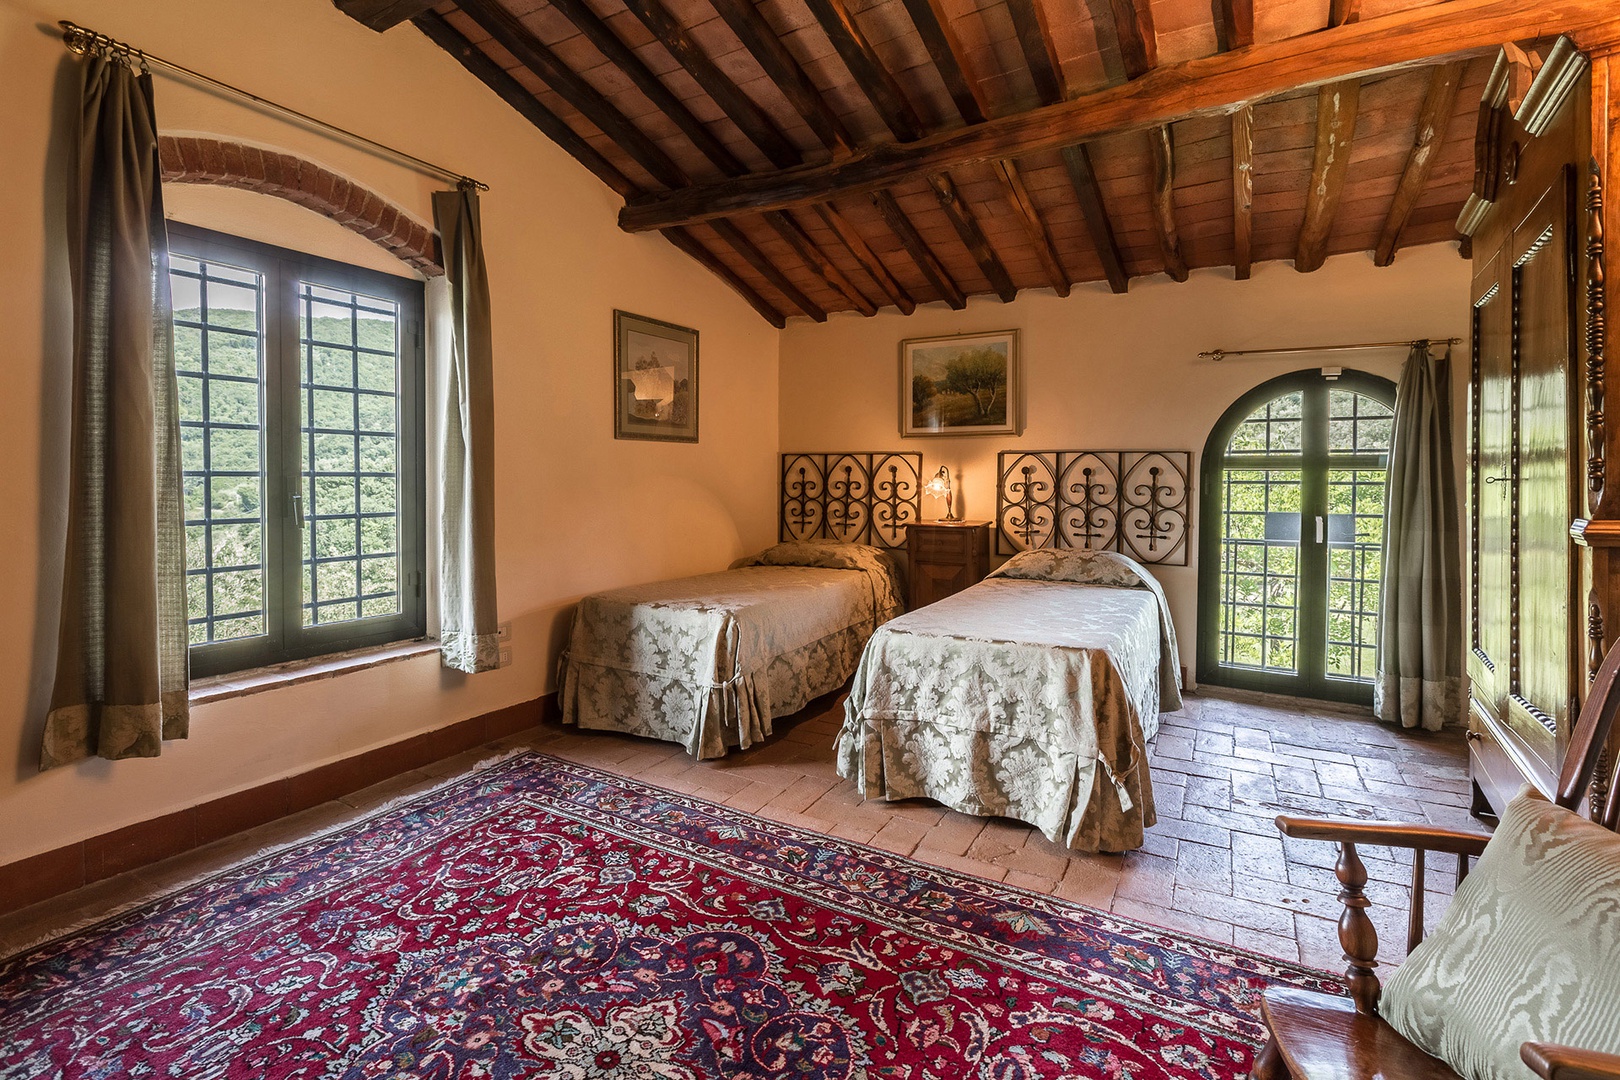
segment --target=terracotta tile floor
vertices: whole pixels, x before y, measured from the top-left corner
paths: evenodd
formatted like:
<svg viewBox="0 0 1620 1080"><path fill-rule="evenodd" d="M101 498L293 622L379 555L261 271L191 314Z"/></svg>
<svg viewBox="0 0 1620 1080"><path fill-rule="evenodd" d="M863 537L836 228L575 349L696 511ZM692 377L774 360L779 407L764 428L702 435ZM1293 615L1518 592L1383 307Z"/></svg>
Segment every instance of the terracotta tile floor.
<svg viewBox="0 0 1620 1080"><path fill-rule="evenodd" d="M249 854L358 817L392 799L431 787L501 750L530 747L766 817L1205 937L1327 969L1341 970L1332 845L1283 840L1271 821L1278 812L1414 820L1468 826L1466 755L1461 733L1404 735L1361 716L1293 701L1189 696L1185 710L1165 717L1150 759L1159 817L1142 850L1119 855L1073 854L1020 823L967 817L929 802L866 803L832 769L832 745L842 718L842 697L833 695L778 725L776 738L761 747L714 762L695 763L676 746L609 734L542 726L243 834L0 919L0 954L231 863ZM1369 890L1386 960L1402 957L1410 857L1376 847L1362 852L1374 881ZM1438 857L1429 874L1430 923L1443 909L1452 884L1448 857Z"/></svg>

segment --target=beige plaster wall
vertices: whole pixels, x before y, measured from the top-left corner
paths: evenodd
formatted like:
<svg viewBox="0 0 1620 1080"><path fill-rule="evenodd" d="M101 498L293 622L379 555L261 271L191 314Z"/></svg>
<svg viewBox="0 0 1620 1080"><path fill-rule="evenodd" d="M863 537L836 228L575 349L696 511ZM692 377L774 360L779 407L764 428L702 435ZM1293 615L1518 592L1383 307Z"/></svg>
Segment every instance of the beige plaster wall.
<svg viewBox="0 0 1620 1080"><path fill-rule="evenodd" d="M1129 293L1116 297L1097 285L1077 286L1068 299L1043 291L1023 294L1010 304L975 298L961 313L933 303L906 319L889 311L871 319L836 316L823 326L795 321L783 332L781 352L781 436L783 449L922 450L925 476L946 464L956 478L960 515L970 519L996 518L996 454L1002 449L1182 449L1195 451L1195 466L1215 421L1241 394L1267 379L1299 369L1328 365L1357 368L1396 379L1406 350L1228 359L1220 364L1198 358L1199 351L1467 336L1469 267L1450 243L1401 252L1391 268L1375 268L1367 255L1338 255L1313 274L1299 274L1287 263L1263 263L1248 282L1233 281L1230 270L1199 270L1180 285L1161 275L1132 281ZM1020 437L899 438L899 342L905 338L1007 329L1020 331L1025 423ZM1161 568L1189 676L1195 667L1197 525L1190 566ZM1461 418L1467 370L1459 350L1454 395ZM942 502L925 497L924 517L941 516Z"/></svg>
<svg viewBox="0 0 1620 1080"><path fill-rule="evenodd" d="M7 151L1 214L7 246L0 299L5 389L0 395L0 542L9 562L0 587L0 864L541 695L553 688L554 657L573 601L594 589L713 569L774 540L778 334L730 291L659 237L625 235L614 226L618 199L410 26L379 36L339 14L328 0L0 0L0 143ZM497 548L501 617L514 625L514 664L472 679L443 671L434 656L198 708L189 741L169 745L158 760L88 763L39 775L34 764L52 664L64 510L69 297L62 243L63 119L74 85L53 26L64 17L486 181L484 216L496 316ZM611 416L611 312L615 306L699 329L702 442L694 446L614 441ZM332 138L159 74L159 124L165 131L220 136L288 150L347 175L431 221L430 193L441 183ZM172 217L385 268L391 262L357 237L307 211L250 193L170 188Z"/></svg>

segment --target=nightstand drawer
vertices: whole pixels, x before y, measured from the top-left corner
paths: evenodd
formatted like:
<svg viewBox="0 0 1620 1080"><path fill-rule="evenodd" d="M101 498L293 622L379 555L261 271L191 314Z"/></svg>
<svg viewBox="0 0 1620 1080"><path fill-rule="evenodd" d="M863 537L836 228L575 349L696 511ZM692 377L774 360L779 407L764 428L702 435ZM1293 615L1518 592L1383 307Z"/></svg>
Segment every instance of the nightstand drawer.
<svg viewBox="0 0 1620 1080"><path fill-rule="evenodd" d="M965 558L971 553L976 530L956 527L944 528L913 528L909 535L909 542L918 554L927 557L946 557Z"/></svg>

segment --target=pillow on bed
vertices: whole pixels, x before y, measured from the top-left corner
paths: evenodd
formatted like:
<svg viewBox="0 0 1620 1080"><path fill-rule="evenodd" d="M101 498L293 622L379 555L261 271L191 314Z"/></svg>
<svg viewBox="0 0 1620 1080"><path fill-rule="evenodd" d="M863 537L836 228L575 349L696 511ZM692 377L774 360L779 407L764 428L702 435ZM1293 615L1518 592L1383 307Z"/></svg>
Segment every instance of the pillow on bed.
<svg viewBox="0 0 1620 1080"><path fill-rule="evenodd" d="M1071 582L1132 588L1144 587L1148 573L1139 563L1115 552L1099 551L1039 549L1020 552L988 576L1045 581Z"/></svg>
<svg viewBox="0 0 1620 1080"><path fill-rule="evenodd" d="M879 550L862 545L809 541L791 541L778 544L739 562L739 566L763 565L770 566L797 566L836 569L868 569L871 564L871 554Z"/></svg>

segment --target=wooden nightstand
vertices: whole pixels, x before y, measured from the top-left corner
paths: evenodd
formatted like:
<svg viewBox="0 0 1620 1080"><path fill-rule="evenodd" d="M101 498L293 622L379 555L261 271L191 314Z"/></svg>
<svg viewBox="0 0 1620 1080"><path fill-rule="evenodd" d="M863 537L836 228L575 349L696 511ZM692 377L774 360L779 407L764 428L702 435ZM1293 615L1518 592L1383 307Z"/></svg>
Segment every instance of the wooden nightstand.
<svg viewBox="0 0 1620 1080"><path fill-rule="evenodd" d="M989 571L990 522L986 521L968 521L952 522L934 521L907 526L907 543L910 607L916 609L963 590L981 581Z"/></svg>

